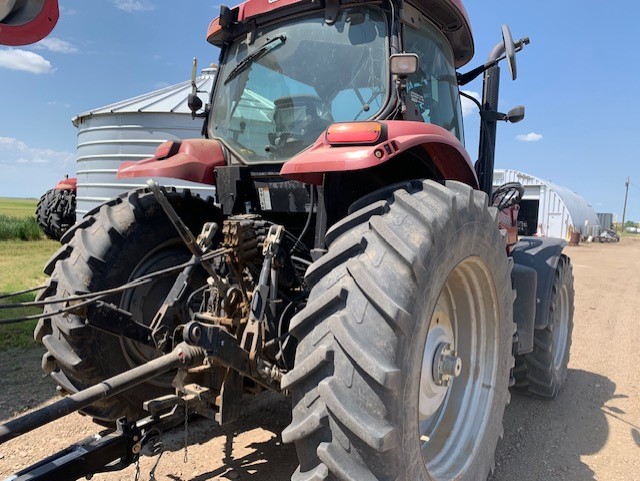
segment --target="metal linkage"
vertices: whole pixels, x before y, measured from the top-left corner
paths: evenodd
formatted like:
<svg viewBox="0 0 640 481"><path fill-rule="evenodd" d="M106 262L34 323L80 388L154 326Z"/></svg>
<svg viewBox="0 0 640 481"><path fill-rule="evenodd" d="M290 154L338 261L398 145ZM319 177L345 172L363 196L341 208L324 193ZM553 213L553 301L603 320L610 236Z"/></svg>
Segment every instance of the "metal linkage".
<svg viewBox="0 0 640 481"><path fill-rule="evenodd" d="M171 205L163 192L163 188L156 183L153 179L148 179L147 185L174 226L183 241L193 256L201 259L205 253L195 237ZM216 284L223 284L214 267L211 262L202 262L202 266L207 272L216 282Z"/></svg>
<svg viewBox="0 0 640 481"><path fill-rule="evenodd" d="M103 472L110 472L122 469L138 459L141 448L140 442L142 434L139 428L134 424L119 421L116 430L108 434L91 436L45 459L16 473L8 479L12 481L31 481L74 480Z"/></svg>
<svg viewBox="0 0 640 481"><path fill-rule="evenodd" d="M45 481L56 480L60 481L75 480L84 477L89 479L95 474L119 471L134 463L138 463L143 448L148 444L157 440L161 434L182 424L187 403L176 396L168 396L167 401L162 398L145 402L144 408L152 415L137 422L128 422L124 419L118 419L115 430L90 436L16 473L8 479L12 481ZM158 460L148 475L153 479L154 470L157 466Z"/></svg>
<svg viewBox="0 0 640 481"><path fill-rule="evenodd" d="M273 297L278 293L273 291L277 288L277 274L272 272L273 262L279 250L284 233L284 227L279 225L272 225L265 241L263 249L264 259L258 282L253 292L248 321L243 334L241 345L249 353L250 365L254 378L258 373L257 358L258 350L261 346L264 336L265 325L264 321L265 317L265 312L270 299L270 291Z"/></svg>
<svg viewBox="0 0 640 481"><path fill-rule="evenodd" d="M0 444L88 406L96 402L121 393L143 382L147 381L176 368L187 368L200 365L204 362L206 352L200 348L181 343L172 352L125 372L108 379L96 385L62 399L52 404L8 422L0 426Z"/></svg>

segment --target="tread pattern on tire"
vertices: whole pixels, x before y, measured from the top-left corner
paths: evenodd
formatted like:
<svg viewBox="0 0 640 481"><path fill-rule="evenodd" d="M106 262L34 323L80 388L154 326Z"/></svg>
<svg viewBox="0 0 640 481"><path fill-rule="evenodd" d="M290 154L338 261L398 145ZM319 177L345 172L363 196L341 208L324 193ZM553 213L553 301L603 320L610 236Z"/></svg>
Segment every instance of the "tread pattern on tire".
<svg viewBox="0 0 640 481"><path fill-rule="evenodd" d="M52 200L54 193L54 189L50 189L41 196L38 202L35 213L37 222L40 227L47 237L53 238L54 234L51 229L48 220L48 208Z"/></svg>
<svg viewBox="0 0 640 481"><path fill-rule="evenodd" d="M327 234L329 252L308 269L306 280L312 290L306 308L295 316L290 329L299 340L295 368L283 378L283 387L293 392L293 421L282 433L283 442L296 443L300 464L291 481L413 481L398 477L386 453L397 450L401 440L394 415L385 408L400 396L398 389L402 381L401 348L413 330L412 309L417 293L410 289L400 291L392 287L403 278L423 276L426 268L419 255L425 244L441 243L443 237L434 233L454 234L445 219L458 216L473 218L490 215L494 220L498 211L488 210L486 195L461 183L449 182L445 186L428 180L423 189L411 183L384 200L376 200L334 226ZM509 279L511 263L505 261L498 278ZM397 230L402 224L423 227L418 231L405 230L401 236ZM503 407L509 401L506 379ZM496 226L495 241L504 244ZM514 365L509 346L509 368Z"/></svg>
<svg viewBox="0 0 640 481"><path fill-rule="evenodd" d="M514 370L515 390L523 394L528 394L543 398L551 399L557 397L566 380L567 368L572 340L574 305L574 293L572 265L568 256L561 254L552 286L548 322L546 328L534 330L534 349L531 353L516 357L516 364ZM560 369L556 369L554 362L556 350L553 339L554 333L557 305L559 292L564 283L568 290L569 314L567 343L563 363Z"/></svg>
<svg viewBox="0 0 640 481"><path fill-rule="evenodd" d="M119 261L120 250L128 248L127 239L138 223L163 223L169 233L173 228L150 192L146 188L122 194L88 213L81 222L72 227L63 238L63 246L52 256L44 270L50 275L48 286L39 294L38 299L61 298L113 287L109 278L113 264ZM47 349L42 361L42 367L56 382L63 394L77 392L118 373L109 371L113 359L99 358L100 353L106 356L121 356L118 338L96 330L85 324L85 319L82 315L69 314L64 316L52 315L40 319L34 331L34 338L44 344ZM202 220L218 220L218 211L211 198L204 200L186 190L181 193L169 188L167 196L172 203L188 211L186 221L193 229ZM130 401L128 395L120 395L94 404L82 411L101 421L110 422L122 416L135 419L143 412L141 402ZM45 308L45 313L54 312L61 308L63 304L53 304ZM135 246L142 256L155 245Z"/></svg>
<svg viewBox="0 0 640 481"><path fill-rule="evenodd" d="M74 191L66 190L50 189L39 200L36 210L36 218L39 225L47 237L56 240L61 240L67 230L75 223L76 201L76 195Z"/></svg>

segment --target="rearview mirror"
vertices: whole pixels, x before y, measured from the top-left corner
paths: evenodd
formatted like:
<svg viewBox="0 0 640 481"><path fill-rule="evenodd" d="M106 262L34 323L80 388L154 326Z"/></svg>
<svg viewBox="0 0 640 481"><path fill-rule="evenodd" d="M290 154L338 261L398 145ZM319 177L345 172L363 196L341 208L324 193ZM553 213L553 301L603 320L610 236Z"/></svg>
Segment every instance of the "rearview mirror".
<svg viewBox="0 0 640 481"><path fill-rule="evenodd" d="M525 107L521 105L513 108L507 113L506 118L507 121L513 123L517 123L521 121L525 118Z"/></svg>
<svg viewBox="0 0 640 481"><path fill-rule="evenodd" d="M508 65L511 74L512 80L516 80L517 76L516 53L516 46L513 39L510 29L507 25L502 25L502 33Z"/></svg>

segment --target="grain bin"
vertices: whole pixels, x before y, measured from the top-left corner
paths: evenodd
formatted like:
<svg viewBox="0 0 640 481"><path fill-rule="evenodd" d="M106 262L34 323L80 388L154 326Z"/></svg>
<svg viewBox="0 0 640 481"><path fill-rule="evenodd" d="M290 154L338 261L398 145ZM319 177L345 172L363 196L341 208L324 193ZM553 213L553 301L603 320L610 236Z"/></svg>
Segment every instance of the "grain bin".
<svg viewBox="0 0 640 481"><path fill-rule="evenodd" d="M152 156L158 145L167 140L201 137L203 118L193 118L187 104L187 97L191 90L191 80L79 114L71 120L78 129L77 162L77 175L78 179L76 212L78 220L87 212L101 203L128 190L145 185L146 179L116 179L116 172L121 162L144 159ZM174 179L157 178L158 182L164 185L190 189L204 196L214 195L215 187ZM208 94L212 89L216 68L204 69L196 81L197 88L204 105L208 102Z"/></svg>

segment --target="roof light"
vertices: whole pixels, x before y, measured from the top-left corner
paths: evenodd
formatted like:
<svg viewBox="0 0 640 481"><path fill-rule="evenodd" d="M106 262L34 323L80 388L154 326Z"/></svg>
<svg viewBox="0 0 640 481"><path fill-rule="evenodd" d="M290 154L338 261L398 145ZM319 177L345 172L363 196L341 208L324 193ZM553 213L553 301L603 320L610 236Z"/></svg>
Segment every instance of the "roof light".
<svg viewBox="0 0 640 481"><path fill-rule="evenodd" d="M395 54L390 56L390 65L391 73L402 77L406 77L418 71L419 63L419 59L417 54L413 53L402 53L400 54Z"/></svg>
<svg viewBox="0 0 640 481"><path fill-rule="evenodd" d="M374 144L381 140L383 129L383 124L373 121L366 121L364 122L349 122L335 123L329 126L326 135L327 142L332 145L349 144Z"/></svg>

